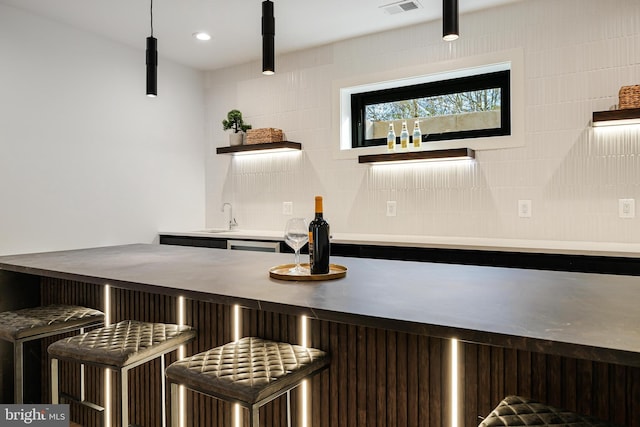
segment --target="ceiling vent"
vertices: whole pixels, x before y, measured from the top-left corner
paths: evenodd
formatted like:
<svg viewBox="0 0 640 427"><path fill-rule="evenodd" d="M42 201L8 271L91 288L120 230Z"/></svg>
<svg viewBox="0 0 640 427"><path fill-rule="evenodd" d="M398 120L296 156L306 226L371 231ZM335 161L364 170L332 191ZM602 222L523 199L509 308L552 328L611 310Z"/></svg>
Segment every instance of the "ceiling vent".
<svg viewBox="0 0 640 427"><path fill-rule="evenodd" d="M402 0L400 1L396 1L379 7L384 10L387 14L392 15L400 13L406 12L417 9L422 8L422 5L416 0Z"/></svg>

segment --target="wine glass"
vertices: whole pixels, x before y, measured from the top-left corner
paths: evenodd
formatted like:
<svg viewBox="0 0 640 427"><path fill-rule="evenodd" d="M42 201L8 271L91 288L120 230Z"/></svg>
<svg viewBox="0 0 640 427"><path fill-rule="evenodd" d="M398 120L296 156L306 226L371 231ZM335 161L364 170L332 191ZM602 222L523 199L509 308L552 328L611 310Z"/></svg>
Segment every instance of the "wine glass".
<svg viewBox="0 0 640 427"><path fill-rule="evenodd" d="M307 243L309 238L308 233L308 226L306 220L303 218L292 218L287 221L285 229L285 242L295 251L295 267L289 270L291 273L298 274L302 274L306 271L300 266L300 249Z"/></svg>

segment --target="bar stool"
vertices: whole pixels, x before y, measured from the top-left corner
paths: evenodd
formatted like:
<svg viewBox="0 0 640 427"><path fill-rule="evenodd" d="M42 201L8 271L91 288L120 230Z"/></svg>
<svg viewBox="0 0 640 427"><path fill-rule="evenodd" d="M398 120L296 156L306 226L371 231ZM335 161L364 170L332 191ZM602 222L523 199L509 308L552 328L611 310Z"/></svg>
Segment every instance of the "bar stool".
<svg viewBox="0 0 640 427"><path fill-rule="evenodd" d="M161 368L163 372L165 364L164 355L193 340L196 334L192 327L172 324L153 323L125 320L84 334L60 340L50 345L48 351L51 357L51 398L53 404L58 404L61 396L59 392L58 361L60 360L92 365L113 370L118 374L116 387L117 395L116 403L121 411L121 427L128 427L128 373L130 369L159 357L161 358ZM163 425L165 425L165 382L163 377L162 390ZM88 405L100 410L105 410L94 403ZM83 402L83 397L80 399L64 396L69 399ZM107 426L108 414L104 411L105 426Z"/></svg>
<svg viewBox="0 0 640 427"><path fill-rule="evenodd" d="M280 342L271 341L253 337L248 337L226 344L175 362L166 369L166 376L171 386L171 426L178 427L178 385L199 393L225 401L237 403L249 409L249 427L259 427L259 407L286 393L287 397L287 420L290 427L289 392L305 379L325 368L329 362L329 356L321 350Z"/></svg>
<svg viewBox="0 0 640 427"><path fill-rule="evenodd" d="M537 426L558 427L562 426L567 427L616 427L615 425L590 416L583 415L550 406L528 398L517 396L507 396L479 425L479 427L510 426Z"/></svg>
<svg viewBox="0 0 640 427"><path fill-rule="evenodd" d="M24 363L23 356L23 344L26 342L51 336L76 331L84 332L84 328L103 325L104 321L104 314L100 311L85 307L73 305L49 305L10 311L0 312L0 339L13 343L14 353L14 401L18 404L23 403L23 393L24 389L23 378Z"/></svg>

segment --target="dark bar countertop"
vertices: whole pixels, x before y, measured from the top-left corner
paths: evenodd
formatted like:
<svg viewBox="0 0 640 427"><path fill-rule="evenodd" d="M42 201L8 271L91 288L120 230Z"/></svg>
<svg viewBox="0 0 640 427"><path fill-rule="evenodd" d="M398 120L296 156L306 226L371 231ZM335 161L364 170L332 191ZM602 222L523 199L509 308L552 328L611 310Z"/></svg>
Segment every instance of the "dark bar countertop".
<svg viewBox="0 0 640 427"><path fill-rule="evenodd" d="M640 277L546 271L372 259L332 257L332 262L349 268L345 278L330 281L290 282L269 278L269 267L293 262L293 255L151 244L128 245L0 257L0 269L33 275L66 279L184 297L210 302L236 304L251 308L283 313L303 314L313 318L433 336L639 367L640 363Z"/></svg>

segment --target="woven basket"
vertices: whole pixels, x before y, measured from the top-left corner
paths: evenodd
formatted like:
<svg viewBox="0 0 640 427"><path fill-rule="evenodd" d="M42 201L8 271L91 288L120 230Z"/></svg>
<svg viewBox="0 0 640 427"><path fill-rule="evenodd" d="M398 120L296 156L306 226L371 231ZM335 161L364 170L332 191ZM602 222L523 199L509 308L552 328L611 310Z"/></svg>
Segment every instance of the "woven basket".
<svg viewBox="0 0 640 427"><path fill-rule="evenodd" d="M275 142L279 142L283 141L283 132L281 129L269 128L262 128L258 129L250 129L247 131L246 144L255 144Z"/></svg>
<svg viewBox="0 0 640 427"><path fill-rule="evenodd" d="M640 85L634 85L630 86L625 86L620 89L619 94L619 109L625 109L640 108Z"/></svg>

